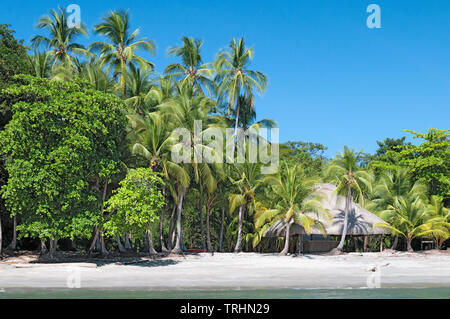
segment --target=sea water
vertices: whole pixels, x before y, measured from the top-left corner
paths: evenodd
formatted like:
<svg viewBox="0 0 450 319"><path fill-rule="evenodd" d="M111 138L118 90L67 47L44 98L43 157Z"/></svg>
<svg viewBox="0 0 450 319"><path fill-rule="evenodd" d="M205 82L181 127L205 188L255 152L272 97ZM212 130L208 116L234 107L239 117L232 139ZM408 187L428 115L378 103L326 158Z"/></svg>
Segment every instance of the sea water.
<svg viewBox="0 0 450 319"><path fill-rule="evenodd" d="M376 299L380 298L397 299L450 299L450 287L436 287L432 288L382 288L366 289L362 288L334 289L297 289L293 288L283 289L250 289L228 290L154 290L132 289L21 289L17 288L5 289L0 289L0 299L27 299L31 298L36 299L107 299L111 298L126 299L247 299L343 299Z"/></svg>

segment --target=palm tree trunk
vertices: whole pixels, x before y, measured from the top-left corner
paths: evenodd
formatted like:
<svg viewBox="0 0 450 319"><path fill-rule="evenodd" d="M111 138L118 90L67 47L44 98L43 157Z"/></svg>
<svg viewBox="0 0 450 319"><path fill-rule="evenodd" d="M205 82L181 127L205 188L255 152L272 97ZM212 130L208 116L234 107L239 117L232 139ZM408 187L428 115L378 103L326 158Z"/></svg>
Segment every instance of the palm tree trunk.
<svg viewBox="0 0 450 319"><path fill-rule="evenodd" d="M105 240L103 234L101 234L99 239L101 246L101 254L103 255L107 255L109 253L105 246Z"/></svg>
<svg viewBox="0 0 450 319"><path fill-rule="evenodd" d="M234 252L236 253L240 252L242 250L241 245L242 228L243 220L243 206L242 204L239 208L239 215L238 230L238 234L236 246L235 245Z"/></svg>
<svg viewBox="0 0 450 319"><path fill-rule="evenodd" d="M124 253L122 252L126 252L126 250L122 244L121 241L120 237L117 233L116 236L118 246L119 252Z"/></svg>
<svg viewBox="0 0 450 319"><path fill-rule="evenodd" d="M103 212L104 210L106 197L108 185L108 181L106 178L104 182L104 187L102 197L102 204L100 212L100 215L103 216ZM108 252L105 247L104 239L101 228L99 229L101 249L101 253L104 254L108 254Z"/></svg>
<svg viewBox="0 0 450 319"><path fill-rule="evenodd" d="M98 241L99 233L99 229L98 226L95 230L95 234L93 239L92 240L90 247L88 251L88 254L92 253L92 252L96 246L96 245Z"/></svg>
<svg viewBox="0 0 450 319"><path fill-rule="evenodd" d="M209 203L207 201L206 206L206 229L207 245L208 251L211 252L213 251L211 243L210 232L210 210L211 208Z"/></svg>
<svg viewBox="0 0 450 319"><path fill-rule="evenodd" d="M347 234L348 222L348 217L349 213L352 208L352 194L350 185L348 185L348 189L347 192L345 209L344 222L342 235L338 247L337 245L337 250L342 251L344 246L346 234Z"/></svg>
<svg viewBox="0 0 450 319"><path fill-rule="evenodd" d="M414 252L414 251L411 245L412 240L408 238L407 239L407 251L410 252Z"/></svg>
<svg viewBox="0 0 450 319"><path fill-rule="evenodd" d="M148 237L149 253L149 255L153 255L157 254L156 250L154 248L152 238L152 225L149 226Z"/></svg>
<svg viewBox="0 0 450 319"><path fill-rule="evenodd" d="M200 217L200 221L201 235L202 249L205 250L206 248L205 236L204 229L203 209L203 196L200 196L199 207Z"/></svg>
<svg viewBox="0 0 450 319"><path fill-rule="evenodd" d="M126 62L122 60L121 61L121 79L120 77L122 93L123 97L127 96L126 95L126 71L127 73L126 66Z"/></svg>
<svg viewBox="0 0 450 319"><path fill-rule="evenodd" d="M235 135L237 135L238 124L240 108L239 90L238 89L237 98L237 103L235 117Z"/></svg>
<svg viewBox="0 0 450 319"><path fill-rule="evenodd" d="M17 222L16 215L14 215L13 220L13 237L11 242L8 247L8 249L12 250L16 250L17 246Z"/></svg>
<svg viewBox="0 0 450 319"><path fill-rule="evenodd" d="M285 229L285 244L283 250L278 254L281 255L287 255L287 254L289 251L289 246L290 232L291 220L289 220L286 224Z"/></svg>
<svg viewBox="0 0 450 319"><path fill-rule="evenodd" d="M174 218L176 209L176 205L174 204L172 209L169 226L168 243L168 249L169 251L172 250L173 246L174 238L174 229L175 231L174 224Z"/></svg>
<svg viewBox="0 0 450 319"><path fill-rule="evenodd" d="M185 194L187 187L183 187L182 191L180 191L177 206L177 226L176 224L177 233L176 244L172 252L177 253L181 253L183 250L182 235L181 222L182 208L183 198Z"/></svg>
<svg viewBox="0 0 450 319"><path fill-rule="evenodd" d="M220 231L219 240L218 251L221 252L222 250L223 239L224 227L224 213L225 209L223 207L221 210L221 222Z"/></svg>
<svg viewBox="0 0 450 319"><path fill-rule="evenodd" d="M166 247L164 242L163 225L164 218L165 212L165 205L161 210L160 218L159 231L160 236L161 250L164 252L168 251ZM163 187L163 195L165 199L165 187Z"/></svg>
<svg viewBox="0 0 450 319"><path fill-rule="evenodd" d="M398 235L396 235L393 243L391 249L394 250L397 248L398 242Z"/></svg>

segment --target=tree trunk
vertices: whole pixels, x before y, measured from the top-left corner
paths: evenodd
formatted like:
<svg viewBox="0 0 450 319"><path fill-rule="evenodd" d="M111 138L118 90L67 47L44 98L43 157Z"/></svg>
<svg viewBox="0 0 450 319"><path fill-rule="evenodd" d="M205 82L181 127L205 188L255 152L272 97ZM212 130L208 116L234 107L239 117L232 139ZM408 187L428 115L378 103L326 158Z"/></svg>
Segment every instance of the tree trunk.
<svg viewBox="0 0 450 319"><path fill-rule="evenodd" d="M291 220L290 220L286 223L285 230L285 244L283 250L278 254L281 255L287 255L287 254L289 251L289 246L290 232Z"/></svg>
<svg viewBox="0 0 450 319"><path fill-rule="evenodd" d="M208 251L211 252L213 251L211 243L210 232L210 212L211 208L209 203L207 201L206 206L206 229L207 245Z"/></svg>
<svg viewBox="0 0 450 319"><path fill-rule="evenodd" d="M17 223L16 214L13 218L13 237L11 242L8 247L8 249L12 250L16 250L17 246Z"/></svg>
<svg viewBox="0 0 450 319"><path fill-rule="evenodd" d="M364 252L367 252L368 242L369 238L368 236L364 236L364 240L363 249Z"/></svg>
<svg viewBox="0 0 450 319"><path fill-rule="evenodd" d="M121 78L120 78L122 93L123 97L127 96L126 95L126 62L121 59Z"/></svg>
<svg viewBox="0 0 450 319"><path fill-rule="evenodd" d="M1 214L0 216L0 258L2 258L2 227L1 218Z"/></svg>
<svg viewBox="0 0 450 319"><path fill-rule="evenodd" d="M396 250L398 243L398 239L399 239L398 235L396 235L393 243L391 248L392 250Z"/></svg>
<svg viewBox="0 0 450 319"><path fill-rule="evenodd" d="M225 209L223 207L221 210L221 222L220 231L219 240L218 251L221 252L222 250L223 239L224 221L224 213Z"/></svg>
<svg viewBox="0 0 450 319"><path fill-rule="evenodd" d="M201 235L202 249L206 250L206 244L205 240L204 227L203 210L203 196L200 196L199 207L200 217L200 221Z"/></svg>
<svg viewBox="0 0 450 319"><path fill-rule="evenodd" d="M168 250L165 245L164 239L163 228L163 223L165 211L164 207L161 211L160 221L159 226L160 242L161 246L161 251L165 252L169 251Z"/></svg>
<svg viewBox="0 0 450 319"><path fill-rule="evenodd" d="M174 222L174 218L176 209L176 205L174 204L172 209L169 226L168 243L168 249L169 251L172 250L174 241L174 233L175 235L174 229L175 231Z"/></svg>
<svg viewBox="0 0 450 319"><path fill-rule="evenodd" d="M101 254L103 255L107 255L109 253L105 246L105 242L104 237L101 233L99 240L101 245Z"/></svg>
<svg viewBox="0 0 450 319"><path fill-rule="evenodd" d="M152 225L149 226L148 237L149 254L149 255L153 255L157 254L156 250L154 249L152 237L153 233L152 232Z"/></svg>
<svg viewBox="0 0 450 319"><path fill-rule="evenodd" d="M380 252L384 251L383 250L383 235L380 235Z"/></svg>
<svg viewBox="0 0 450 319"><path fill-rule="evenodd" d="M130 241L131 237L130 233L126 234L125 235L125 249L127 250L131 250L132 248L131 243Z"/></svg>
<svg viewBox="0 0 450 319"><path fill-rule="evenodd" d="M337 246L337 250L342 251L344 246L346 234L347 234L348 222L348 217L349 213L352 208L352 194L350 185L348 185L345 208L344 222L342 235L341 238L339 245Z"/></svg>
<svg viewBox="0 0 450 319"><path fill-rule="evenodd" d="M45 242L45 240L40 240L40 255L46 255L48 252Z"/></svg>
<svg viewBox="0 0 450 319"><path fill-rule="evenodd" d="M118 246L119 252L123 253L127 251L126 250L124 247L121 242L120 236L117 234L116 233L116 238Z"/></svg>
<svg viewBox="0 0 450 319"><path fill-rule="evenodd" d="M103 216L103 214L105 203L107 191L108 184L108 180L106 178L104 182L104 187L102 197L102 204L100 212L100 215ZM101 245L101 253L104 254L108 254L108 252L105 247L104 239L101 228L99 231L99 235L101 235L98 237Z"/></svg>
<svg viewBox="0 0 450 319"><path fill-rule="evenodd" d="M235 116L235 133L233 134L237 135L238 124L240 108L240 101L239 97L240 93L238 88L237 97L237 104Z"/></svg>
<svg viewBox="0 0 450 319"><path fill-rule="evenodd" d="M95 247L96 249L96 243L97 245L99 235L99 231L98 226L95 231L95 234L90 246L89 251L88 249L88 254L92 253L92 251L93 251Z"/></svg>
<svg viewBox="0 0 450 319"><path fill-rule="evenodd" d="M57 246L57 239L53 239L53 241L51 238L50 243L49 255L52 259L54 257L56 252Z"/></svg>
<svg viewBox="0 0 450 319"><path fill-rule="evenodd" d="M174 253L180 253L183 251L182 232L181 225L182 205L184 196L187 188L183 186L183 188L180 192L177 205L177 223L176 227L177 233L176 244L173 250L171 251Z"/></svg>
<svg viewBox="0 0 450 319"><path fill-rule="evenodd" d="M242 228L243 220L243 206L242 204L239 208L239 215L238 230L238 234L236 246L235 245L234 252L236 253L240 252L242 250L241 245Z"/></svg>
<svg viewBox="0 0 450 319"><path fill-rule="evenodd" d="M414 252L414 251L411 245L412 240L408 238L407 239L407 251L410 252Z"/></svg>

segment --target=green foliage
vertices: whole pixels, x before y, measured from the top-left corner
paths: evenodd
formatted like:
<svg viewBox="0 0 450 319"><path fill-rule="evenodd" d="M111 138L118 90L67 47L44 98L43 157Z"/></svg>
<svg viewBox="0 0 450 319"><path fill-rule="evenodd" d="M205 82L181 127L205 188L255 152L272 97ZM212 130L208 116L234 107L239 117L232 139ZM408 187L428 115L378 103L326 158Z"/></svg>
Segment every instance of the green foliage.
<svg viewBox="0 0 450 319"><path fill-rule="evenodd" d="M400 152L391 151L387 151L387 155L393 157L399 164L406 165L415 178L424 182L429 186L429 191L430 195L436 195L443 199L448 204L450 197L450 129L442 130L431 128L424 134L413 131L406 130L413 134L415 139L421 139L424 141L419 145L405 145Z"/></svg>
<svg viewBox="0 0 450 319"><path fill-rule="evenodd" d="M107 207L106 211L112 213L104 218L106 219L103 225L106 235L113 235L132 232L136 236L142 235L150 229L152 223L158 220L157 215L164 205L164 197L161 190L164 184L160 176L160 174L153 172L151 168L140 168L130 171L120 183L120 187L114 191L114 195L106 202Z"/></svg>
<svg viewBox="0 0 450 319"><path fill-rule="evenodd" d="M110 178L120 171L120 145L123 141L126 122L123 113L125 106L117 97L94 90L86 82L56 82L30 76L16 76L14 84L0 94L1 102L11 106L13 111L12 119L0 134L0 152L7 157L6 166L9 176L8 184L2 188L2 196L12 215L21 214L22 223L18 228L23 235L50 239L74 237L89 237L93 228L99 221L102 192L101 181Z"/></svg>

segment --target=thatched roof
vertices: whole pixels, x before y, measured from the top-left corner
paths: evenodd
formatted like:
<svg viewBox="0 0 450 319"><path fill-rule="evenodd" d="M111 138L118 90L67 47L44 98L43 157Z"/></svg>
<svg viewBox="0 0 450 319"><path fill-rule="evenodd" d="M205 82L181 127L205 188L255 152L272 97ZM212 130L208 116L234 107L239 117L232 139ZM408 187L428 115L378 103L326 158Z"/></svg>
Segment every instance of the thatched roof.
<svg viewBox="0 0 450 319"><path fill-rule="evenodd" d="M315 218L321 221L325 226L327 231L327 235L341 235L342 233L345 210L345 197L335 195L336 186L329 184L321 184L316 191L323 197L322 206L327 209L333 218L331 223L322 218L318 218L316 214L310 213ZM347 235L365 235L390 234L390 230L378 227L373 229L373 225L377 223L387 223L372 213L355 203L352 203L352 209L348 217L348 222ZM285 224L284 220L280 220L273 225L264 232L263 237L279 237L285 235ZM290 235L307 234L303 227L295 223L291 225L290 231ZM320 230L313 228L310 234L317 235L323 235Z"/></svg>

